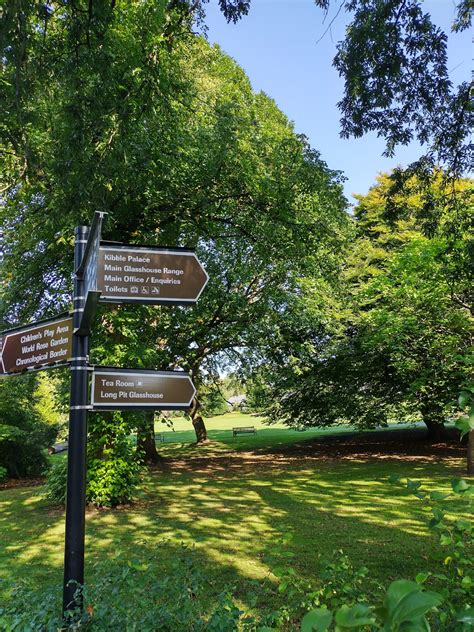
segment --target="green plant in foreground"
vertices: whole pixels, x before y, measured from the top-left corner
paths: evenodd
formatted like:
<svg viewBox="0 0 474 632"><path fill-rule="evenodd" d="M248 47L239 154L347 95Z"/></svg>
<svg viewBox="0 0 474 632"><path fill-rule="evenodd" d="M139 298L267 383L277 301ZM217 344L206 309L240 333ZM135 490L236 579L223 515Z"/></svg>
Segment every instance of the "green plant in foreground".
<svg viewBox="0 0 474 632"><path fill-rule="evenodd" d="M323 605L327 608L333 609L348 604L352 606L368 600L368 594L373 594L380 590L380 586L368 577L368 568L355 569L350 560L343 550L334 551L330 559L323 562L321 570L317 578L313 581L301 577L291 564L294 554L289 548L293 538L292 533L287 533L278 540L270 551L269 562L272 572L278 579L278 593L285 596L285 604L278 608L266 621L270 625L282 626L295 624L305 612Z"/></svg>
<svg viewBox="0 0 474 632"><path fill-rule="evenodd" d="M336 610L329 600L321 607L313 609L302 618L301 632L325 632L332 629L337 631L348 629L381 630L385 632L421 632L431 630L427 614L435 630L472 631L474 624L474 609L472 605L473 531L471 522L464 518L456 520L450 519L446 509L446 501L456 497L466 503L466 512L472 513L472 499L474 495L474 486L461 479L452 479L452 492L444 493L436 491L426 492L421 489L421 483L408 479L403 485L430 509L431 517L428 527L439 538L439 543L447 553L443 556L444 573L420 572L415 582L402 579L393 582L389 587L381 604L374 606L367 603L352 603L350 599ZM429 581L437 588L437 592L424 589ZM400 477L392 477L391 482L400 482Z"/></svg>
<svg viewBox="0 0 474 632"><path fill-rule="evenodd" d="M57 590L51 589L33 594L26 583L18 584L13 591L7 604L0 606L0 631L5 632L56 632L60 629L72 631L82 629L103 631L151 632L158 630L162 632L228 632L239 630L251 632L256 629L253 618L245 615L236 605L231 595L236 587L228 585L216 587L213 579L203 574L196 559L194 550L183 545L178 549L171 568L167 574L159 573L159 564L163 551L169 544L163 540L159 546L149 549L146 556L135 556L128 551L122 552L105 568L97 582L92 586L84 588L84 611L72 610L67 613L68 625L62 626L59 595Z"/></svg>
<svg viewBox="0 0 474 632"><path fill-rule="evenodd" d="M405 580L397 580L390 585L382 605L376 608L363 604L357 604L353 606L342 605L336 612L323 608L316 609L308 613L303 619L301 627L302 632L324 632L329 629L334 621L336 630L353 629L363 629L382 630L386 632L422 632L430 629L425 614L442 603L443 599L438 593L426 591L417 583Z"/></svg>
<svg viewBox="0 0 474 632"><path fill-rule="evenodd" d="M452 491L447 493L435 491L424 491L418 481L407 480L404 484L405 488L419 499L430 512L431 518L427 527L437 538L442 550L443 573L419 573L415 580L420 583L432 582L443 596L444 602L442 611L434 618L439 620L440 629L465 629L459 626L450 628L449 626L456 626L456 622L474 626L474 608L469 608L473 599L473 572L474 568L473 551L474 540L472 520L464 518L454 519L449 515L449 503L455 499L465 503L464 513L472 515L473 511L474 487L465 480L457 478L451 481ZM467 618L466 611L471 611ZM395 477L394 482L400 481Z"/></svg>

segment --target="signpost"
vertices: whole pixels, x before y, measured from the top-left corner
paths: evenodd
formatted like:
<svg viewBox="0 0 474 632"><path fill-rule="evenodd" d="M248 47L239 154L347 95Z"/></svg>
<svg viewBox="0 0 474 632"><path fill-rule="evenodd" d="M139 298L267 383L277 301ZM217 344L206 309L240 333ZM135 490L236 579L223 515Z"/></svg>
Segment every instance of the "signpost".
<svg viewBox="0 0 474 632"><path fill-rule="evenodd" d="M188 374L180 371L162 371L108 367L89 367L88 360L90 330L98 302L174 305L194 305L208 282L208 276L192 250L130 245L101 241L101 230L105 213L96 212L90 227L80 226L76 228L74 257L75 271L72 316L59 317L10 330L0 335L0 375L19 374L24 371L61 366L68 362L71 370L64 569L63 612L83 606L85 519L87 420L87 410L112 410L187 409L191 407L196 390ZM91 404L88 397L88 375L92 371Z"/></svg>
<svg viewBox="0 0 474 632"><path fill-rule="evenodd" d="M97 287L101 290L100 302L122 302L156 304L176 304L191 305L196 303L208 280L208 276L193 251L185 249L172 249L101 242L99 250L97 276Z"/></svg>
<svg viewBox="0 0 474 632"><path fill-rule="evenodd" d="M57 362L64 364L70 360L72 349L72 318L68 317L52 319L38 322L25 327L18 328L5 332L0 337L0 374L21 372L27 369L34 369L57 366Z"/></svg>
<svg viewBox="0 0 474 632"><path fill-rule="evenodd" d="M95 367L92 378L91 404L94 410L141 409L177 410L189 408L196 392L195 388L188 374L180 371L160 371Z"/></svg>
<svg viewBox="0 0 474 632"><path fill-rule="evenodd" d="M98 301L100 296L100 292L97 287L97 269L102 226L106 213L96 212L89 231L82 258L76 270L76 278L83 282L83 286L84 304L82 314L75 332L79 335L86 335L89 333L96 310Z"/></svg>

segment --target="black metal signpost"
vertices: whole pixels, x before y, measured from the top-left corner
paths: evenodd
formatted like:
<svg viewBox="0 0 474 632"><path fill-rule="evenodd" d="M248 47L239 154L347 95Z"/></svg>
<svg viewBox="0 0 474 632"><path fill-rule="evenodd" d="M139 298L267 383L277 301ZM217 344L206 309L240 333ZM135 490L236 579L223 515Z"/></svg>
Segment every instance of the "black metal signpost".
<svg viewBox="0 0 474 632"><path fill-rule="evenodd" d="M75 231L73 310L71 315L65 315L3 332L0 336L0 375L20 375L24 372L69 365L71 373L65 535L63 602L63 613L83 607L85 520L87 421L87 410L113 410L186 409L190 407L196 391L188 374L181 371L162 371L108 367L91 367L88 362L90 330L98 302L174 305L191 305L196 303L208 280L208 276L192 250L181 248L163 248L101 242L101 232L105 213L96 212L90 227L78 226ZM90 371L92 374L92 388L90 405L88 391Z"/></svg>
<svg viewBox="0 0 474 632"><path fill-rule="evenodd" d="M82 587L84 583L85 504L87 426L88 390L88 357L89 335L75 335L73 340L71 364L70 399L67 484L66 502L65 541L64 570L63 613L78 606L82 610ZM73 325L75 331L80 331L85 302L83 274L78 274L88 242L89 229L84 226L76 227L74 262L76 272L74 281L73 304Z"/></svg>

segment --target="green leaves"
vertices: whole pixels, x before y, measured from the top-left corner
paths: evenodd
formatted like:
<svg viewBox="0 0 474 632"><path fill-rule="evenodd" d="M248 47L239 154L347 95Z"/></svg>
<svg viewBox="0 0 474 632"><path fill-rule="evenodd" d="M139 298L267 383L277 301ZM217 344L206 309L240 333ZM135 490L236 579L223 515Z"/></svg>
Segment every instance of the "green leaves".
<svg viewBox="0 0 474 632"><path fill-rule="evenodd" d="M362 627L367 625L371 625L375 623L375 618L372 613L372 609L370 607L363 604L357 604L351 607L344 605L336 612L335 617L336 624L342 629L350 629Z"/></svg>
<svg viewBox="0 0 474 632"><path fill-rule="evenodd" d="M383 630L389 631L402 629L402 625L408 626L408 624L415 625L421 630L428 629L423 621L424 615L430 610L440 605L443 601L443 597L437 593L433 592L424 591L420 585L414 582L406 580L397 580L390 585L385 598L383 606L385 614ZM417 629L413 627L409 629Z"/></svg>
<svg viewBox="0 0 474 632"><path fill-rule="evenodd" d="M470 489L470 485L463 479L455 478L457 479L452 479L451 484L453 491L457 493L461 493L465 492Z"/></svg>
<svg viewBox="0 0 474 632"><path fill-rule="evenodd" d="M424 590L421 584L406 580L399 580L392 583L388 589L382 607L375 610L364 604L356 604L352 606L344 605L337 610L335 614L323 608L315 609L306 614L302 621L301 632L326 632L330 627L334 619L336 630L360 629L366 626L372 626L386 632L425 632L431 630L424 616L430 611L443 603L443 598L440 594ZM468 617L469 613L464 616Z"/></svg>
<svg viewBox="0 0 474 632"><path fill-rule="evenodd" d="M301 632L325 632L328 630L333 618L332 614L328 609L318 608L320 609L315 609L307 613L303 618L301 624Z"/></svg>
<svg viewBox="0 0 474 632"><path fill-rule="evenodd" d="M463 390L459 395L458 399L458 403L460 408L463 409L471 402L473 398L473 393L472 395L471 391Z"/></svg>
<svg viewBox="0 0 474 632"><path fill-rule="evenodd" d="M474 607L470 607L458 614L457 618L457 622L466 624L470 625L474 625Z"/></svg>

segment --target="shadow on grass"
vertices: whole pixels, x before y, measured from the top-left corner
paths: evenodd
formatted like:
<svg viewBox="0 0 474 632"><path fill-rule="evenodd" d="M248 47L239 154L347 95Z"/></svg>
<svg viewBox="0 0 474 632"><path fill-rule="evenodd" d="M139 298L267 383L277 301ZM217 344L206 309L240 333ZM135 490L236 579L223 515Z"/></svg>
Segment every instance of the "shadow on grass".
<svg viewBox="0 0 474 632"><path fill-rule="evenodd" d="M392 473L428 482L430 489L447 489L454 467L459 468L460 459L441 461L426 459L388 460L368 458L367 453L345 458L318 459L296 450L279 451L230 455L216 451L214 446L208 456L190 448L189 454L198 453L196 458L170 459L166 470L155 469L146 476L138 501L133 506L114 510L90 510L87 515L86 582L93 588L113 567L131 568L143 592L153 590L153 581L176 572L174 561L182 554L182 544L192 548L196 566L210 582L202 603L208 604L228 584L246 607L255 603L269 609L285 600L277 591L271 568L280 562L274 552L275 543L288 532L294 536L289 548L294 555L291 564L300 576L311 580L317 576L321 561L337 549L345 549L356 567L366 564L376 578L387 584L396 577L412 578L419 570L434 569L435 542L427 535L427 517L418 500L383 482ZM0 493L0 576L10 584L20 580L35 590L42 586L54 586L61 595L63 548L63 511L51 508L41 497L42 488L9 489ZM126 587L110 586L111 599L129 599Z"/></svg>

